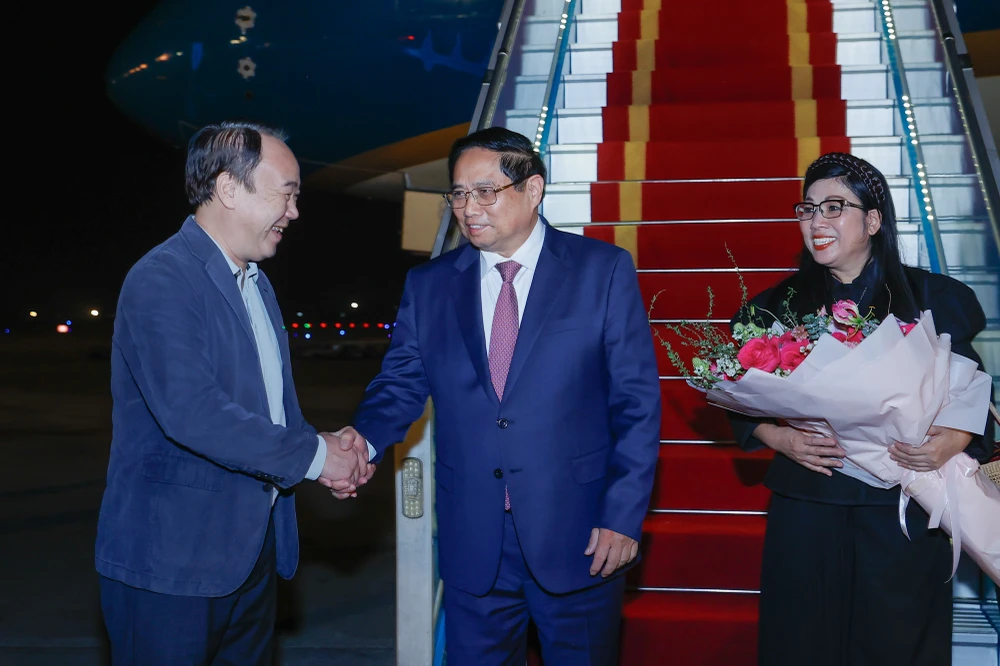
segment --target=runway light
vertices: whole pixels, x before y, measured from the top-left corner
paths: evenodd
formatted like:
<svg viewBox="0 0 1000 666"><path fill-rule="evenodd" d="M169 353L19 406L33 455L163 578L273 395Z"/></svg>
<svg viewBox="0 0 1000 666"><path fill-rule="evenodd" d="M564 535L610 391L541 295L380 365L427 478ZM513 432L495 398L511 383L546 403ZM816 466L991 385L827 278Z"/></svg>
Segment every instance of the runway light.
<svg viewBox="0 0 1000 666"><path fill-rule="evenodd" d="M320 328L324 328L323 329L327 328L327 323L325 322L321 322L320 324Z"/></svg>
<svg viewBox="0 0 1000 666"><path fill-rule="evenodd" d="M296 316L299 317L303 317L303 312L296 312Z"/></svg>
<svg viewBox="0 0 1000 666"><path fill-rule="evenodd" d="M293 329L297 329L299 326L300 325L296 322L293 322L291 325Z"/></svg>
<svg viewBox="0 0 1000 666"><path fill-rule="evenodd" d="M351 308L356 309L360 306L359 305L357 302L351 302L350 305Z"/></svg>
<svg viewBox="0 0 1000 666"><path fill-rule="evenodd" d="M355 326L355 324L353 322L348 324L349 328L354 328Z"/></svg>
<svg viewBox="0 0 1000 666"><path fill-rule="evenodd" d="M99 312L97 309L94 309L90 310L90 315L94 317L98 317L99 316Z"/></svg>
<svg viewBox="0 0 1000 666"><path fill-rule="evenodd" d="M65 334L70 332L70 327L65 324L61 324L56 327L57 332L61 334Z"/></svg>
<svg viewBox="0 0 1000 666"><path fill-rule="evenodd" d="M341 323L338 322L334 324L335 328L339 329L342 327Z"/></svg>
<svg viewBox="0 0 1000 666"><path fill-rule="evenodd" d="M346 331L342 329L341 329L339 333L340 333L341 337L342 336L346 334Z"/></svg>
<svg viewBox="0 0 1000 666"><path fill-rule="evenodd" d="M309 329L311 328L311 323L305 323L304 326L304 328Z"/></svg>
<svg viewBox="0 0 1000 666"><path fill-rule="evenodd" d="M70 326L72 325L72 321L70 320L66 320L65 324L67 325L65 326Z"/></svg>
<svg viewBox="0 0 1000 666"><path fill-rule="evenodd" d="M36 318L38 315L37 311L32 310L32 311L29 312L29 317L34 318Z"/></svg>
<svg viewBox="0 0 1000 666"><path fill-rule="evenodd" d="M311 335L310 333L306 333L304 337L306 338L304 339L311 339Z"/></svg>

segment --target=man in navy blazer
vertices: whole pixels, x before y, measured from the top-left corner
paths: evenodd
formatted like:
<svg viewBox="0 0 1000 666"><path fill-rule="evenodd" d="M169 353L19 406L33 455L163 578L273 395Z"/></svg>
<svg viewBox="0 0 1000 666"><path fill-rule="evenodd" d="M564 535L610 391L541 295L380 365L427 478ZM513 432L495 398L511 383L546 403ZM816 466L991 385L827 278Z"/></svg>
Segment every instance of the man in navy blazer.
<svg viewBox="0 0 1000 666"><path fill-rule="evenodd" d="M545 187L545 166L526 137L503 128L490 128L457 140L448 159L453 191L446 195L470 244L413 269L407 277L391 344L379 375L370 383L349 434L360 453L370 442L378 460L422 413L428 396L434 401L436 502L440 570L444 585L447 659L452 666L524 663L528 620L536 623L546 664L615 664L624 587L623 568L636 557L658 457L661 410L659 381L648 320L631 255L614 245L553 229L537 212Z"/></svg>
<svg viewBox="0 0 1000 666"><path fill-rule="evenodd" d="M96 568L100 574L101 602L115 665L182 666L216 663L250 665L271 663L277 575L290 579L298 563L298 538L292 489L305 479L318 479L341 496L349 495L374 472L364 459L330 433L318 434L303 418L294 390L287 339L274 291L256 262L273 256L289 222L298 217L299 167L280 132L247 123L225 123L202 128L190 141L186 170L186 192L196 211L173 236L140 259L127 274L119 297L112 348L113 440L96 544Z"/></svg>

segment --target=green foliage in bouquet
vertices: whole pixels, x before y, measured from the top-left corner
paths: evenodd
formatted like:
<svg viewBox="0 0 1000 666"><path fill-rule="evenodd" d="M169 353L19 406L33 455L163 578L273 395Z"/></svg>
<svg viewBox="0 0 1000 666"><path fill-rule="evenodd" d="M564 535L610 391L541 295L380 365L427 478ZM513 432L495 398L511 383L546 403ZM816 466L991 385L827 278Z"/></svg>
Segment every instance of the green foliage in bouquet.
<svg viewBox="0 0 1000 666"><path fill-rule="evenodd" d="M735 269L741 292L741 312L747 311L750 319L745 323L739 322L734 325L732 336L737 345L715 324L710 322L714 309L714 293L711 287L707 287L708 306L705 321L691 322L683 319L679 324L665 323L661 325L679 337L682 345L693 348L692 369L688 369L682 358L656 327L652 327L655 337L666 350L670 362L685 378L698 387L709 389L725 377L739 377L746 372L737 358L739 348L749 340L767 335L770 330L764 326L758 311L769 312L747 304L748 292L741 272L730 249L725 245L726 252ZM791 329L799 324L789 308L789 302L795 291L791 289L783 303L785 321ZM662 290L652 298L648 312L650 320L658 297L662 294Z"/></svg>

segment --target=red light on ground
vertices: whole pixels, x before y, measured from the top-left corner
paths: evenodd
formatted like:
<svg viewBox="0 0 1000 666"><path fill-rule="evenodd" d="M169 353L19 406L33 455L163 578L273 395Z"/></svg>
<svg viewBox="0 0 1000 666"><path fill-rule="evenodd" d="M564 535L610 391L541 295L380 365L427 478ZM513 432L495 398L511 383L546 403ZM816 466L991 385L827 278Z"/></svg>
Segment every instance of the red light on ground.
<svg viewBox="0 0 1000 666"><path fill-rule="evenodd" d="M64 324L59 324L56 328L57 332L62 334L69 333L71 329L68 325Z"/></svg>
<svg viewBox="0 0 1000 666"><path fill-rule="evenodd" d="M327 327L327 323L325 322L321 322L320 325L320 327L325 329Z"/></svg>
<svg viewBox="0 0 1000 666"><path fill-rule="evenodd" d="M334 324L335 328L339 329L341 328L341 324L338 322Z"/></svg>
<svg viewBox="0 0 1000 666"><path fill-rule="evenodd" d="M408 41L413 41L415 40L415 36L413 35L408 35L407 38Z"/></svg>
<svg viewBox="0 0 1000 666"><path fill-rule="evenodd" d="M296 328L296 330L299 326L299 324L297 323L293 323L291 324L292 328Z"/></svg>
<svg viewBox="0 0 1000 666"><path fill-rule="evenodd" d="M369 323L365 322L363 325L364 328L369 328Z"/></svg>
<svg viewBox="0 0 1000 666"><path fill-rule="evenodd" d="M355 324L353 323L349 323L349 328L354 328L355 326Z"/></svg>

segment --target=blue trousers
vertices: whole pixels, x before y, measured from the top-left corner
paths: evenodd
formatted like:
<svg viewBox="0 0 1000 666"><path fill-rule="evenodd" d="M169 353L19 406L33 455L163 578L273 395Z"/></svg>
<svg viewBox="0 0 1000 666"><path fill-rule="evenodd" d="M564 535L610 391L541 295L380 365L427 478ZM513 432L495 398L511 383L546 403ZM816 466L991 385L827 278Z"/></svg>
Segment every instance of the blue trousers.
<svg viewBox="0 0 1000 666"><path fill-rule="evenodd" d="M626 577L620 574L583 590L556 596L543 590L533 578L525 561L519 544L512 514L507 512L505 519L501 562L495 587L485 596L477 597L445 584L443 604L445 615L446 651L449 666L524 666L526 660L527 632L530 619L536 624L544 663L561 666L589 665L609 666L617 663L618 637Z"/></svg>
<svg viewBox="0 0 1000 666"><path fill-rule="evenodd" d="M132 587L102 576L100 580L101 605L110 642L113 666L269 666L273 660L273 637L276 614L276 560L273 518L268 527L262 551L248 579L233 594L216 598L170 595Z"/></svg>

